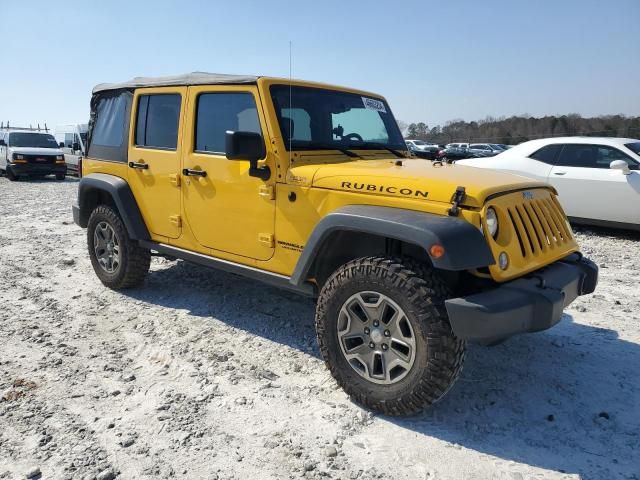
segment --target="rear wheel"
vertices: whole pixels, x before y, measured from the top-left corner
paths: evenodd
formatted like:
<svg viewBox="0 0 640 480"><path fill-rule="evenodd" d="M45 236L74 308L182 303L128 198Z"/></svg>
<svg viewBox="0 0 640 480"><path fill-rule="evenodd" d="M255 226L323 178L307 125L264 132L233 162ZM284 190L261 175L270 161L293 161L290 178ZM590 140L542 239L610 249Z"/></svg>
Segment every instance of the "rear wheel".
<svg viewBox="0 0 640 480"><path fill-rule="evenodd" d="M390 415L408 415L417 413L442 398L453 384L461 371L465 354L465 342L455 337L449 324L444 302L450 295L450 291L437 272L409 259L397 259L378 257L367 257L351 261L337 270L325 284L319 296L316 314L316 327L322 355L333 376L354 401L368 408Z"/></svg>
<svg viewBox="0 0 640 480"><path fill-rule="evenodd" d="M123 222L115 210L105 205L100 205L92 213L89 219L87 230L87 237L89 253L94 270L96 274L103 284L110 288L117 289L131 288L142 284L150 266L150 250L139 247L129 236Z"/></svg>

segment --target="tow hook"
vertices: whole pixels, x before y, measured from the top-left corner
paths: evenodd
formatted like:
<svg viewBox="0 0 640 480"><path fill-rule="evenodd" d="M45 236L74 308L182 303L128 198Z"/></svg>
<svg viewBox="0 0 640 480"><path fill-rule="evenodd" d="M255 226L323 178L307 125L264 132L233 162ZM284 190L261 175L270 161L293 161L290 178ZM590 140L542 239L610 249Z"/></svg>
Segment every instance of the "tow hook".
<svg viewBox="0 0 640 480"><path fill-rule="evenodd" d="M448 211L449 216L458 216L460 210L459 205L464 199L466 194L464 186L458 186L453 196L451 202L452 202L452 206Z"/></svg>

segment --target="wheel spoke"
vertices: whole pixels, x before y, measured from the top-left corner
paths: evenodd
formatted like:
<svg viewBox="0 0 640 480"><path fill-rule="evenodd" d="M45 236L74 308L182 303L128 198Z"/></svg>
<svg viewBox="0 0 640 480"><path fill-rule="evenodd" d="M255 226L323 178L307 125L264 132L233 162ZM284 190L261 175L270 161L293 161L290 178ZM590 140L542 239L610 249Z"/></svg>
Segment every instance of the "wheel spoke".
<svg viewBox="0 0 640 480"><path fill-rule="evenodd" d="M370 291L364 291L352 295L343 305L339 313L338 324L338 336L341 349L345 358L355 371L371 382L385 384L395 383L404 377L412 367L415 360L415 338L410 322L398 304L384 294Z"/></svg>

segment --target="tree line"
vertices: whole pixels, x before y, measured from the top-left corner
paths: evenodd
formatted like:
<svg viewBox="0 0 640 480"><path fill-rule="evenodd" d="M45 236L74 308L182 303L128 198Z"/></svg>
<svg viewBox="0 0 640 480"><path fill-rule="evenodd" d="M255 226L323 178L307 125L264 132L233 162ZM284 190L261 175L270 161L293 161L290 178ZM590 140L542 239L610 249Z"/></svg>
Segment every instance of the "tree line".
<svg viewBox="0 0 640 480"><path fill-rule="evenodd" d="M483 120L467 122L460 119L449 121L442 126L438 125L431 128L423 122L407 124L403 122L399 122L406 138L423 140L439 144L445 144L453 142L486 143L493 143L513 145L526 141L541 138L563 136L598 136L640 138L640 116L630 117L622 115L612 115L584 118L579 113L559 116L547 116L540 118L525 116L499 117L501 118L488 117Z"/></svg>

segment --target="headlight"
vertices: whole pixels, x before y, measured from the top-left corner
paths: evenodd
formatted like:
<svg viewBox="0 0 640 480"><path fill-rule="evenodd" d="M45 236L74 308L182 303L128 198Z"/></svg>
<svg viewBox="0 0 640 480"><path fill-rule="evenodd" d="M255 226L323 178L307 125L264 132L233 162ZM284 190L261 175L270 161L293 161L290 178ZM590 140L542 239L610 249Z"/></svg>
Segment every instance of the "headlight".
<svg viewBox="0 0 640 480"><path fill-rule="evenodd" d="M494 209L490 207L486 212L486 224L489 232L492 237L495 238L497 234L498 230L498 220L497 215Z"/></svg>
<svg viewBox="0 0 640 480"><path fill-rule="evenodd" d="M64 155L57 155L56 158L56 160L64 160Z"/></svg>
<svg viewBox="0 0 640 480"><path fill-rule="evenodd" d="M16 160L24 160L24 155L15 153L13 155L13 159Z"/></svg>

